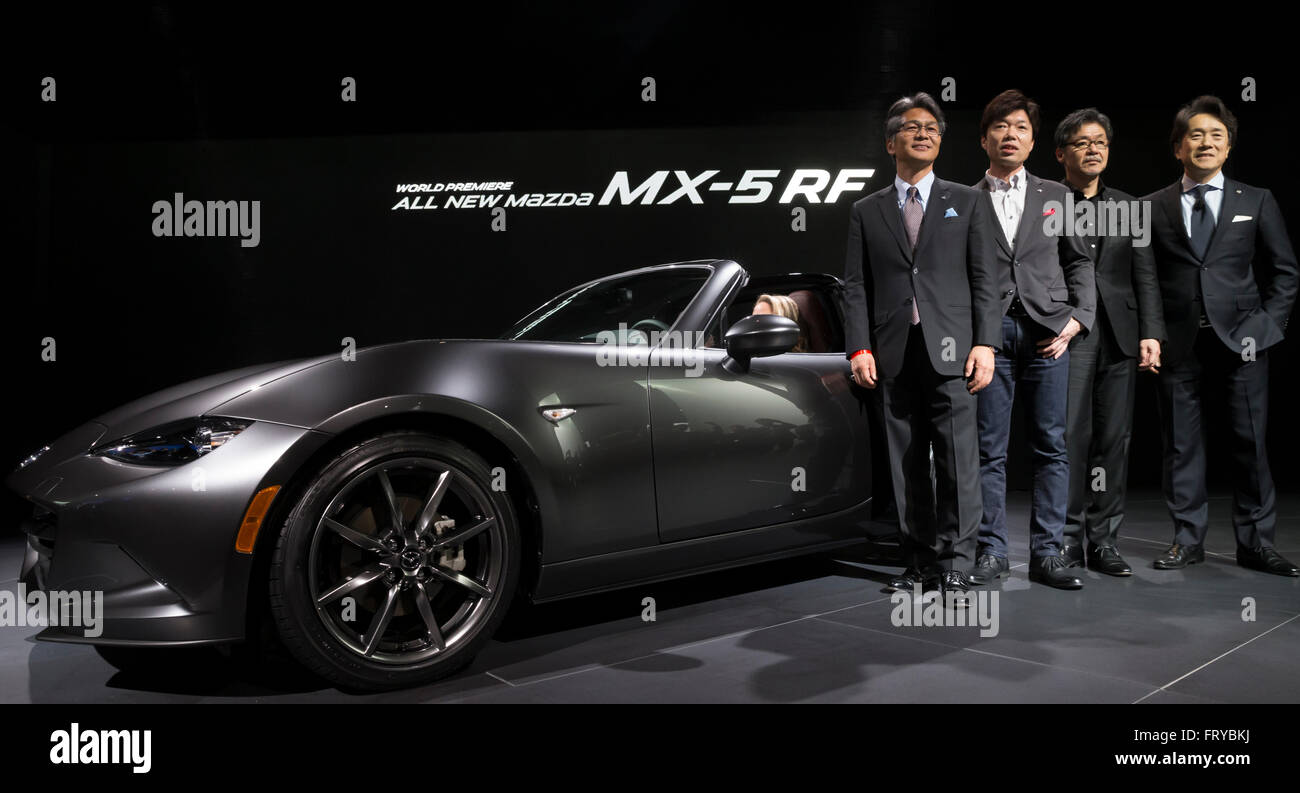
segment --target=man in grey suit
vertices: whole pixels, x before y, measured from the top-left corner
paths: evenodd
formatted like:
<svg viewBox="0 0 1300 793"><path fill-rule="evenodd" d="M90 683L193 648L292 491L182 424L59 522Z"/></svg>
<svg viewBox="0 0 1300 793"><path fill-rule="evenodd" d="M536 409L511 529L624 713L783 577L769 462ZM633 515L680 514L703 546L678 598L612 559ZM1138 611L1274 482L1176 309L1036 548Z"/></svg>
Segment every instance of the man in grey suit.
<svg viewBox="0 0 1300 793"><path fill-rule="evenodd" d="M1132 218L1133 197L1101 181L1108 163L1113 131L1109 118L1092 107L1070 113L1057 127L1055 156L1065 169L1064 183L1073 191L1076 233L1080 230L1094 264L1097 301L1096 316L1091 333L1077 335L1070 343L1067 440L1070 462L1069 496L1062 554L1069 566L1082 566L1086 560L1088 568L1113 576L1129 576L1132 571L1117 550L1118 533L1123 520L1137 370L1158 372L1164 328L1162 306L1150 244L1149 215ZM1140 233L1136 221L1149 224Z"/></svg>
<svg viewBox="0 0 1300 793"><path fill-rule="evenodd" d="M1072 338L1093 326L1096 299L1093 267L1080 238L1053 232L1045 220L1064 208L1065 186L1030 175L1023 165L1033 147L1039 122L1039 107L1019 91L1009 89L988 103L981 119L981 142L991 163L984 179L977 184L990 211L985 232L996 240L996 274L1001 300L1001 344L992 381L978 396L978 419L984 512L979 534L979 558L970 578L977 583L989 583L1009 573L1006 515L1006 459L1014 400L1019 396L1027 414L1027 439L1033 453L1033 491L1030 512L1030 580L1061 589L1080 589L1083 581L1071 574L1060 556L1068 495L1069 464L1065 439L1068 380L1068 346Z"/></svg>
<svg viewBox="0 0 1300 793"><path fill-rule="evenodd" d="M994 368L994 345L999 342L999 304L992 267L993 248L982 216L988 211L978 191L936 178L932 169L946 128L941 109L929 95L921 93L898 100L888 111L884 145L896 162L896 177L889 186L853 204L846 258L846 346L855 383L866 388L882 387L885 427L907 570L889 583L893 590L941 589L952 606L969 607L969 571L981 513L975 394L988 383ZM931 489L930 448L934 447L935 489Z"/></svg>

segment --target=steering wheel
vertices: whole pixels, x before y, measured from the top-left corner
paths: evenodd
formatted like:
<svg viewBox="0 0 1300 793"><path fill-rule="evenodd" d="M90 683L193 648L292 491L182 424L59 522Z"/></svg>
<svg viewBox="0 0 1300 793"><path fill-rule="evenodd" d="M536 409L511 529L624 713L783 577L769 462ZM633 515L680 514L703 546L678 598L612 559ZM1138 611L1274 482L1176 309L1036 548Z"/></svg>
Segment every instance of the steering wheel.
<svg viewBox="0 0 1300 793"><path fill-rule="evenodd" d="M640 330L643 326L647 326L652 330L658 330L664 332L668 331L669 327L666 323L654 318L646 318L637 322L631 326L630 330Z"/></svg>

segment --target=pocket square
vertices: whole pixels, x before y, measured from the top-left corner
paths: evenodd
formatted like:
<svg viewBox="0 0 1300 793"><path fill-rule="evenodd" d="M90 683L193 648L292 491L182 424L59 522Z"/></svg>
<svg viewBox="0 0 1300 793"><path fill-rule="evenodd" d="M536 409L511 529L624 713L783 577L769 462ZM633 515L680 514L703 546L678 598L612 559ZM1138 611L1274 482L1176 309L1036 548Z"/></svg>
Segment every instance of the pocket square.
<svg viewBox="0 0 1300 793"><path fill-rule="evenodd" d="M1055 214L1056 210L1054 207L1043 211L1043 216L1050 216Z"/></svg>
<svg viewBox="0 0 1300 793"><path fill-rule="evenodd" d="M1235 215L1232 220L1232 222L1239 222L1251 220L1253 219L1252 216L1244 215Z"/></svg>
<svg viewBox="0 0 1300 793"><path fill-rule="evenodd" d="M945 218L954 217L958 217L957 211L952 207L947 208L944 216Z"/></svg>

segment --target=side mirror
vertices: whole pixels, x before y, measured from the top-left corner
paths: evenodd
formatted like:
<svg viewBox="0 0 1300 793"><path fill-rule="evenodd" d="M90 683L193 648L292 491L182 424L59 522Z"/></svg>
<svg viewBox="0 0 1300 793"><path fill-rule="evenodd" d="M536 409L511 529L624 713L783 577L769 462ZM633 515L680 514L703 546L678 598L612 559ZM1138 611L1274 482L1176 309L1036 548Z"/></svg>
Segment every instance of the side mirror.
<svg viewBox="0 0 1300 793"><path fill-rule="evenodd" d="M787 352L798 342L799 325L789 318L771 314L761 314L746 317L735 323L726 333L724 339L727 356L722 363L724 369L733 374L742 374L748 370L751 358L771 356Z"/></svg>

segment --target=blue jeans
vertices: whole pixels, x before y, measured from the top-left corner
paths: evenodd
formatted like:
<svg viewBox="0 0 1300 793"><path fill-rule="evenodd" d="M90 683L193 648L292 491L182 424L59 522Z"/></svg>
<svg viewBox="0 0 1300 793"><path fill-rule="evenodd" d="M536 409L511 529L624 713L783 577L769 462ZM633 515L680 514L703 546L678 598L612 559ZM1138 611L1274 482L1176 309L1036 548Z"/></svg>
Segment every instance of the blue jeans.
<svg viewBox="0 0 1300 793"><path fill-rule="evenodd" d="M1006 497L1006 462L1013 404L1018 386L1027 423L1027 439L1032 453L1033 489L1029 523L1031 557L1059 555L1068 502L1069 470L1066 437L1069 373L1069 351L1056 359L1042 357L1036 348L1037 342L1054 334L1027 317L1003 317L1003 344L995 358L995 371L991 383L978 393L978 422L983 510L977 553L1007 558Z"/></svg>

